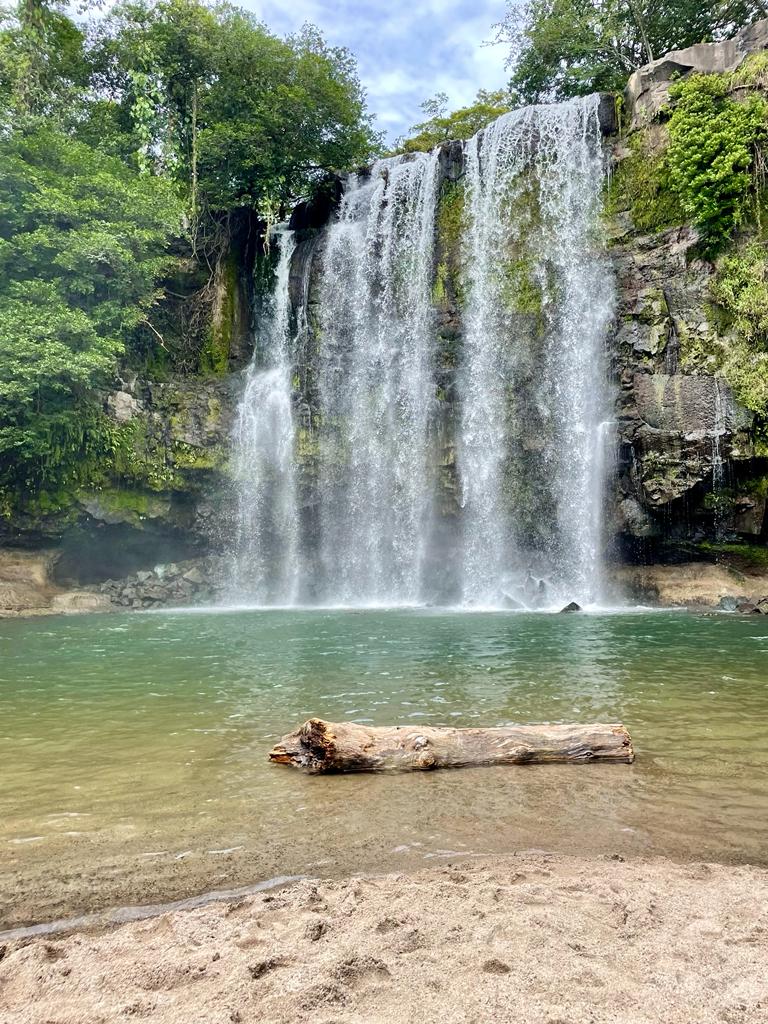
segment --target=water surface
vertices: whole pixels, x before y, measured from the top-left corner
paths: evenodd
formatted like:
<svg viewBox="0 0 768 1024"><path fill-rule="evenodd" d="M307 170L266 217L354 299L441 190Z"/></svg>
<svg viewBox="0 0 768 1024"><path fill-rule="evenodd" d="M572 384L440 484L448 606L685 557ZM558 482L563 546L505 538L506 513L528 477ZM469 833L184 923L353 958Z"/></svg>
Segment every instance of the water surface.
<svg viewBox="0 0 768 1024"><path fill-rule="evenodd" d="M171 899L283 875L412 869L459 857L537 848L591 854L653 855L761 863L768 862L768 621L760 617L703 616L669 613L556 616L395 610L184 612L0 621L0 928L118 904ZM313 777L266 763L266 753L277 738L311 715L383 724L496 725L517 722L622 720L632 733L638 758L634 766L534 766L388 776Z"/></svg>

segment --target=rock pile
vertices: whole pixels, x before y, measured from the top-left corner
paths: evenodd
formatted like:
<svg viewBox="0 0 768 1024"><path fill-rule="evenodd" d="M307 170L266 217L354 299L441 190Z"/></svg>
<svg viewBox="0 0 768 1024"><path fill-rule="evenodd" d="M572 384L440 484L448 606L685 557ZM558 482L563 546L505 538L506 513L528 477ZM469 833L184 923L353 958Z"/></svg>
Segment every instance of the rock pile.
<svg viewBox="0 0 768 1024"><path fill-rule="evenodd" d="M120 608L143 609L170 606L204 605L215 602L224 589L225 579L225 560L220 556L210 555L203 558L174 563L157 565L152 569L143 570L123 579L110 579L95 585L91 589L109 599L113 606Z"/></svg>

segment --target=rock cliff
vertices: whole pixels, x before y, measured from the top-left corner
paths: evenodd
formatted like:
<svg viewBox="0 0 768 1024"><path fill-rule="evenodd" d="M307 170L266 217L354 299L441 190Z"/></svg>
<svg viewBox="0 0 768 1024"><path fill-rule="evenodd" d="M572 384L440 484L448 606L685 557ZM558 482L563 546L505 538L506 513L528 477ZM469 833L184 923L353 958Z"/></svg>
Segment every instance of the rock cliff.
<svg viewBox="0 0 768 1024"><path fill-rule="evenodd" d="M675 85L697 74L722 76L729 101L744 103L764 93L768 79L768 21L755 24L726 43L704 44L667 55L632 75L622 104L609 95L600 100L600 122L614 170L606 201L605 230L616 283L616 320L608 342L615 398L617 454L609 479L606 549L615 565L715 561L759 580L740 591L758 601L768 542L768 433L759 395L768 393L763 362L744 341L744 314L733 294L731 261L746 260L758 283L767 279L748 246L762 241L761 199L740 222L728 248L717 255L708 252L690 215L670 201L663 174ZM228 464L232 426L248 352L243 324L258 318L258 289L239 289L239 301L218 303L219 331L238 339L223 364L204 377L189 375L154 382L125 371L102 401L113 430L121 471L91 487L32 494L0 522L0 539L11 565L3 582L7 609L15 603L48 610L72 588L90 587L96 608L108 600L122 607L148 607L169 601L210 600L222 583L222 565L215 559L232 535L233 487ZM448 142L441 147L434 298L439 344L438 410L441 550L450 550L459 517L454 445L456 354L462 339L462 144ZM341 179L320 200L298 206L290 221L298 239L289 282L299 336L299 358L294 381L300 494L305 531L316 526L315 479L319 454L314 440L317 399L313 369L318 340L316 297L327 224L344 186ZM536 329L536 297L513 281L520 325ZM625 584L641 596L653 596L650 576L620 569ZM14 553L19 549L41 550L27 576ZM707 603L730 594L708 575Z"/></svg>

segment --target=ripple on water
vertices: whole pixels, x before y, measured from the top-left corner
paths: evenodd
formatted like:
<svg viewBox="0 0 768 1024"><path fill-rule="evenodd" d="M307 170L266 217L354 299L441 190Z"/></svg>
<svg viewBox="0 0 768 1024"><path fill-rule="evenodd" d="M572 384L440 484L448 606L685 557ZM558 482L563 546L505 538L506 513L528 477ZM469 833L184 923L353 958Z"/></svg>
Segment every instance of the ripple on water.
<svg viewBox="0 0 768 1024"><path fill-rule="evenodd" d="M14 878L14 907L24 898L40 912L62 898L66 878L82 875L77 892L108 892L120 903L141 863L159 892L171 895L202 880L206 856L234 883L305 870L321 850L337 871L403 869L403 860L454 851L492 852L535 847L764 861L768 847L768 749L763 734L768 708L765 674L768 621L666 614L558 616L427 611L173 613L62 620L54 627L20 619L0 623L0 716L4 738L3 786L0 790L0 875ZM312 714L376 724L422 720L453 725L577 720L625 720L639 755L634 767L552 767L433 773L415 776L312 778L267 764L264 755L275 739ZM56 823L88 814L87 837ZM181 861L156 853L181 850Z"/></svg>

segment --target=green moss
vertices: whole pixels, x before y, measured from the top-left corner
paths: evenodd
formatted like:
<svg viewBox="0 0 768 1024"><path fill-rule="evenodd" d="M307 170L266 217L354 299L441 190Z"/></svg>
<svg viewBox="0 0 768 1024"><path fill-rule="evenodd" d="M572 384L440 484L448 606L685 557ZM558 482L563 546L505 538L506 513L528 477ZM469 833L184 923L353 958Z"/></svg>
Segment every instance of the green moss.
<svg viewBox="0 0 768 1024"><path fill-rule="evenodd" d="M685 222L685 214L676 193L670 188L669 171L666 160L667 136L656 137L655 144L651 146L651 135L646 131L641 131L632 136L628 144L630 153L622 159L611 179L606 204L606 213L609 218L623 212L628 212L636 229L643 232L656 232Z"/></svg>
<svg viewBox="0 0 768 1024"><path fill-rule="evenodd" d="M444 181L438 205L437 221L438 237L443 251L456 250L459 245L465 226L466 213L465 208L466 197L464 185L460 182Z"/></svg>
<svg viewBox="0 0 768 1024"><path fill-rule="evenodd" d="M764 349L768 346L768 264L765 244L753 239L719 259L711 290L712 299L729 315L731 324L738 333L748 341Z"/></svg>
<svg viewBox="0 0 768 1024"><path fill-rule="evenodd" d="M462 277L463 256L462 251L462 240L466 224L466 200L464 184L460 182L444 181L442 187L438 202L436 222L438 247L438 261L435 281L433 287L433 300L437 306L445 306L453 300L460 307L464 305L465 293Z"/></svg>
<svg viewBox="0 0 768 1024"><path fill-rule="evenodd" d="M768 568L768 547L759 545L723 542L712 542L706 541L697 545L698 549L703 553L719 559L731 560L747 567Z"/></svg>
<svg viewBox="0 0 768 1024"><path fill-rule="evenodd" d="M230 254L221 266L212 320L205 337L200 356L200 372L205 375L221 376L228 372L236 305L238 282L237 264L234 254Z"/></svg>
<svg viewBox="0 0 768 1024"><path fill-rule="evenodd" d="M172 458L174 467L179 470L221 470L225 468L227 461L227 452L222 446L211 446L202 448L177 440L172 443Z"/></svg>
<svg viewBox="0 0 768 1024"><path fill-rule="evenodd" d="M743 483L741 489L748 494L756 498L763 499L768 498L768 474L764 474L753 477Z"/></svg>
<svg viewBox="0 0 768 1024"><path fill-rule="evenodd" d="M538 318L542 318L543 308L543 298L540 286L535 278L535 270L532 260L527 256L520 256L515 259L504 261L499 265L502 273L501 292L502 300L507 308L514 312L533 315Z"/></svg>
<svg viewBox="0 0 768 1024"><path fill-rule="evenodd" d="M730 385L738 401L764 421L768 421L768 257L765 246L755 237L746 236L718 259L710 287L711 305L709 311L713 330L705 335L680 334L682 364L688 370L721 374Z"/></svg>
<svg viewBox="0 0 768 1024"><path fill-rule="evenodd" d="M446 283L448 279L448 268L446 262L442 261L437 264L435 275L435 279L432 291L432 300L435 305L440 305L444 303L446 299Z"/></svg>
<svg viewBox="0 0 768 1024"><path fill-rule="evenodd" d="M298 430L296 438L296 454L297 460L301 463L306 463L318 458L320 454L320 446L318 433L303 427Z"/></svg>

